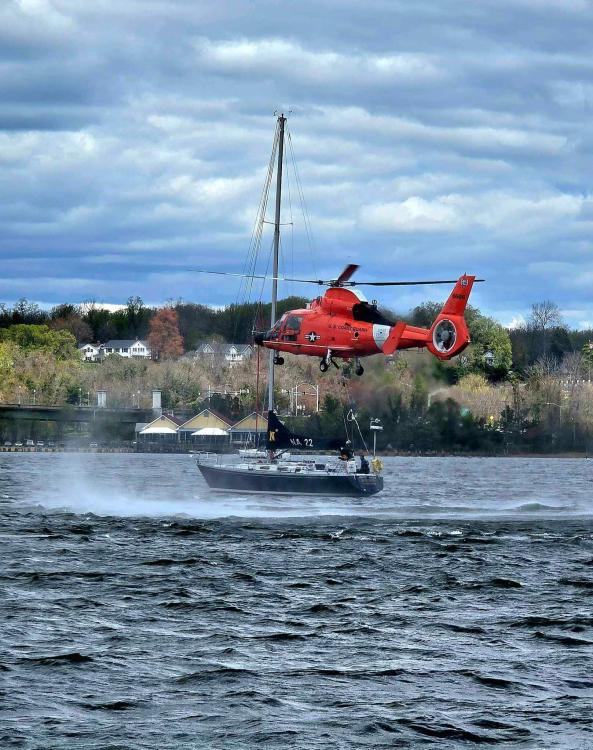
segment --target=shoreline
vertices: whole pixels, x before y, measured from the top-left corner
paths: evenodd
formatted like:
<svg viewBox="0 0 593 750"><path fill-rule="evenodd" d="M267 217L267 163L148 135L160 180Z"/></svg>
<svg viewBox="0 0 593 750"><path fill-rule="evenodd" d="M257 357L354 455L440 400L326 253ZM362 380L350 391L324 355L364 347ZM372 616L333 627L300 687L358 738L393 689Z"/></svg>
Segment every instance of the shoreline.
<svg viewBox="0 0 593 750"><path fill-rule="evenodd" d="M530 452L504 453L436 452L377 451L377 457L384 458L390 457L411 458L517 458L552 459L588 459L592 457L586 452L534 453ZM146 451L127 446L100 447L96 448L84 447L77 448L72 446L64 447L18 446L0 446L0 454L5 453L72 453L101 454L118 453L167 455L195 455L197 451L173 451L169 450L159 451L150 450ZM233 453L221 453L218 455L236 455ZM370 450L364 455L371 455Z"/></svg>

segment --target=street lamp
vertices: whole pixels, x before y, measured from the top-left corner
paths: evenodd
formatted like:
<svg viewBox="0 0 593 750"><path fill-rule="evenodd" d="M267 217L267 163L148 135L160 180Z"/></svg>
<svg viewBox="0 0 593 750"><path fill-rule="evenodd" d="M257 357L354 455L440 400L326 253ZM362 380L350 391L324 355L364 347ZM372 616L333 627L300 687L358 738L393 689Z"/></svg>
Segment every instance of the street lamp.
<svg viewBox="0 0 593 750"><path fill-rule="evenodd" d="M294 393L294 407L295 415L297 415L300 407L303 411L303 406L299 407L298 400L299 387L303 386L307 389L310 389L308 393L306 389L301 391L301 395L315 395L316 401L316 413L320 412L319 411L319 384L315 385L308 383L302 382L295 385L292 390Z"/></svg>
<svg viewBox="0 0 593 750"><path fill-rule="evenodd" d="M378 431L382 431L383 429L380 418L375 418L370 420L370 429L373 433L373 456L377 455L376 454L376 436Z"/></svg>
<svg viewBox="0 0 593 750"><path fill-rule="evenodd" d="M36 389L33 389L33 405L36 405Z"/></svg>

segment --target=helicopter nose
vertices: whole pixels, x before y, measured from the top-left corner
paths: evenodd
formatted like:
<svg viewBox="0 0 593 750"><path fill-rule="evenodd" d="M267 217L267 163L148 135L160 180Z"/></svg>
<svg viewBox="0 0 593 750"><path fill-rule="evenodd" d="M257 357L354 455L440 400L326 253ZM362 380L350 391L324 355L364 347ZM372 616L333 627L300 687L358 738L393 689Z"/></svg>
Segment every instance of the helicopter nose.
<svg viewBox="0 0 593 750"><path fill-rule="evenodd" d="M254 340L255 344L260 346L263 345L265 334L261 332L256 332L254 335Z"/></svg>

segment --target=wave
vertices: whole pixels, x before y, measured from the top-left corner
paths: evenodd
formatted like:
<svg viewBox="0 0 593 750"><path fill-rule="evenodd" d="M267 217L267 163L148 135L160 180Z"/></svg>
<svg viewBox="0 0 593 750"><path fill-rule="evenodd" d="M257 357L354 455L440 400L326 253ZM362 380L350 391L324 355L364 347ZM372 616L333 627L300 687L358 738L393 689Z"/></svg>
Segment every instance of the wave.
<svg viewBox="0 0 593 750"><path fill-rule="evenodd" d="M92 662L94 661L92 657L76 652L62 654L43 657L22 657L18 660L22 663L26 663L34 665L55 666L70 664L80 664Z"/></svg>
<svg viewBox="0 0 593 750"><path fill-rule="evenodd" d="M256 518L335 517L451 518L483 518L506 516L590 516L593 512L590 463L557 459L549 462L533 459L518 460L445 458L441 459L385 459L385 491L371 498L358 499L301 497L287 498L215 494L209 491L189 457L179 455L155 456L140 454L15 454L11 466L18 464L18 487L4 498L8 502L39 504L46 508L117 517L180 517L206 520L231 517ZM188 521L172 528L172 533L182 536L207 532L207 528ZM85 538L92 532L82 523L68 532ZM337 540L349 538L349 529L328 532Z"/></svg>

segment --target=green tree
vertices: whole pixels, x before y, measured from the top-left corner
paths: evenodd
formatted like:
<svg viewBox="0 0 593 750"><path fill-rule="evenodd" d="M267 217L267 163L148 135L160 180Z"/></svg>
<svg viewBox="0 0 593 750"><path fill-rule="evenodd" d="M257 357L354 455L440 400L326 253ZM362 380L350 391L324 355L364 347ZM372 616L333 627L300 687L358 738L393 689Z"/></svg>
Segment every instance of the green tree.
<svg viewBox="0 0 593 750"><path fill-rule="evenodd" d="M469 368L474 371L484 371L488 374L495 374L501 377L506 376L512 366L512 348L509 333L501 324L491 318L478 314L471 322L469 328L472 342L466 353L469 363Z"/></svg>
<svg viewBox="0 0 593 750"><path fill-rule="evenodd" d="M21 323L26 324L40 324L46 321L48 316L45 311L41 310L37 304L29 301L24 298L22 298L17 301L12 310L12 318L11 322L15 324Z"/></svg>
<svg viewBox="0 0 593 750"><path fill-rule="evenodd" d="M109 310L102 308L96 306L94 302L90 302L82 305L82 319L90 328L92 332L92 341L97 342L104 342L114 337L114 329L111 318L111 314Z"/></svg>
<svg viewBox="0 0 593 750"><path fill-rule="evenodd" d="M0 330L0 341L6 341L15 343L25 352L38 350L46 352L52 355L58 360L79 359L79 355L76 346L76 338L66 330L51 330L47 325L37 325L17 324L5 329Z"/></svg>
<svg viewBox="0 0 593 750"><path fill-rule="evenodd" d="M585 360L588 365L593 365L593 341L589 341L583 345L582 350L583 359Z"/></svg>
<svg viewBox="0 0 593 750"><path fill-rule="evenodd" d="M131 338L141 338L147 335L150 321L152 314L150 309L145 307L142 299L138 296L131 296L127 301L125 312L127 323L127 335Z"/></svg>

